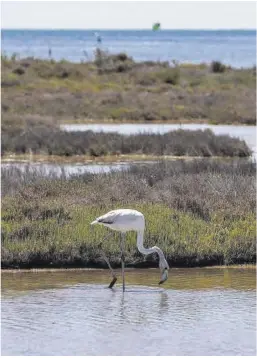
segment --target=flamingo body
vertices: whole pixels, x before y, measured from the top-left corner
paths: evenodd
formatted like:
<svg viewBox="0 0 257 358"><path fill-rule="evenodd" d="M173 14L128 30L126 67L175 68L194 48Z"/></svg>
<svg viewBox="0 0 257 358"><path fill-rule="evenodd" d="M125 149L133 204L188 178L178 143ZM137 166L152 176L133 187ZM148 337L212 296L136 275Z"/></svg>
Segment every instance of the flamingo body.
<svg viewBox="0 0 257 358"><path fill-rule="evenodd" d="M140 212L136 210L130 209L116 209L118 210L113 210L95 219L91 224L92 225L98 224L103 225L113 230L122 232L123 243L126 231L137 231L137 245L138 249L142 254L146 255L154 253L157 253L159 257L159 267L161 271L161 279L159 283L160 284L164 282L168 279L168 272L169 266L166 260L162 250L158 247L154 246L150 248L145 248L143 244L145 224L145 220L144 215ZM123 263L123 278L124 276L124 261ZM123 282L123 289L124 287L124 279ZM122 250L122 257L123 255L123 248Z"/></svg>
<svg viewBox="0 0 257 358"><path fill-rule="evenodd" d="M122 232L133 231L140 231L144 230L145 222L143 214L136 210L130 209L118 209L116 210L110 211L104 215L99 217L90 224L92 225L97 224L101 224L113 230Z"/></svg>

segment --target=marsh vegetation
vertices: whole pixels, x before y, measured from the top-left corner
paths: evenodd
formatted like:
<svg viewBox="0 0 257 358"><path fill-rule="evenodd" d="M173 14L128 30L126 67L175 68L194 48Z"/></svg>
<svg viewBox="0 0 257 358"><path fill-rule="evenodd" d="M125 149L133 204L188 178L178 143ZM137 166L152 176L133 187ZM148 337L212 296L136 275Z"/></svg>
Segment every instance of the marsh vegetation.
<svg viewBox="0 0 257 358"><path fill-rule="evenodd" d="M105 174L86 174L70 177L43 177L42 175L10 168L2 170L2 267L105 267L98 245L104 236L106 229L99 227L91 231L89 223L96 217L114 208L123 207L132 207L144 212L147 222L145 237L145 246L159 245L164 251L171 266L196 266L216 264L248 263L255 262L256 256L255 180L256 164L242 159L225 161L206 159L188 161L163 162L141 166L136 165L125 171ZM134 267L157 266L157 260L155 256L144 257L138 252L134 233L130 233L127 238L126 251L126 264ZM116 239L110 239L104 248L114 266L119 265L119 242L116 234Z"/></svg>
<svg viewBox="0 0 257 358"><path fill-rule="evenodd" d="M56 123L65 122L107 121L128 122L160 121L197 123L204 122L219 124L255 124L256 74L256 68L242 69L235 69L214 61L211 65L203 64L199 65L162 62L136 62L126 54L112 55L98 50L92 62L78 63L71 63L67 61L42 60L34 58L19 59L16 55L9 58L2 56L2 119L20 119L38 118L44 121L51 119Z"/></svg>
<svg viewBox="0 0 257 358"><path fill-rule="evenodd" d="M224 135L215 135L210 129L193 131L187 130L178 130L163 134L146 134L124 135L116 133L96 133L92 131L79 132L66 132L52 126L40 125L31 126L27 124L24 128L19 128L4 124L2 132L2 156L6 153L26 154L27 153L70 157L76 155L86 155L92 157L114 156L135 154L138 155L142 154L156 156L162 156L166 155L175 156L199 156L210 157L214 156L231 157L246 157L251 155L251 151L243 140Z"/></svg>
<svg viewBox="0 0 257 358"><path fill-rule="evenodd" d="M255 124L255 69L234 69L215 62L210 65L203 64L199 65L152 62L137 63L125 54L112 55L97 51L94 61L74 64L66 61L42 60L31 58L22 59L2 57L2 155L13 153L21 155L32 154L64 158L83 156L94 158L128 155L209 157L190 161L175 161L136 166L118 173L50 176L34 172L8 168L2 169L2 267L105 267L98 246L105 232L105 228L90 229L89 223L97 216L111 209L121 207L132 207L144 212L147 222L145 246L159 245L163 249L171 266L196 266L217 264L250 263L256 260L255 233L255 163L243 158L252 154L244 141L226 136L216 136L209 130L191 132L182 130L162 134L146 134L124 135L115 133L67 132L60 130L60 123L112 121L120 122L152 122L156 121L180 123L206 122L220 124ZM126 264L132 266L157 266L156 256L145 258L137 251L134 233L129 233L127 241ZM119 246L117 240L111 239L104 248L114 266L119 265ZM232 157L222 161L211 157Z"/></svg>

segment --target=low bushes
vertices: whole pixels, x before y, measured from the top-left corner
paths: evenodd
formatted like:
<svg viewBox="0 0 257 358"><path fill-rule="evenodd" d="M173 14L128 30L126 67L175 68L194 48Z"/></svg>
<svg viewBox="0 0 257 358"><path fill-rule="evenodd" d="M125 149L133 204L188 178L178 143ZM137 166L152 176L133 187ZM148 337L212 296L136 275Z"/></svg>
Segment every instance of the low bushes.
<svg viewBox="0 0 257 358"><path fill-rule="evenodd" d="M224 135L215 136L211 130L199 130L195 131L181 130L174 131L164 134L149 134L121 135L117 133L95 133L91 131L81 132L65 132L53 127L39 126L17 131L17 129L8 128L2 132L2 155L6 152L25 153L31 152L52 155L68 156L85 154L96 157L107 155L132 154L164 155L185 156L203 156L207 157L216 156L226 156L231 157L235 156L244 157L248 156L252 153L244 141Z"/></svg>
<svg viewBox="0 0 257 358"><path fill-rule="evenodd" d="M146 218L145 247L157 245L163 249L171 266L193 266L255 262L256 257L255 182L256 164L243 160L223 161L205 160L162 162L150 165L134 166L127 171L99 175L87 174L74 176L69 179L64 175L60 178L51 177L45 178L39 174L10 169L2 169L2 267L104 267L104 263L98 246L107 230L100 227L91 228L89 224L96 217L115 208L134 208L143 212ZM157 256L145 257L138 252L134 233L129 233L126 243L126 264L133 266L157 266ZM114 239L110 239L103 247L114 266L119 265L119 247L118 234L114 234Z"/></svg>
<svg viewBox="0 0 257 358"><path fill-rule="evenodd" d="M226 68L226 66L220 62L218 61L213 61L211 64L211 68L212 72L217 73L221 73L225 72Z"/></svg>
<svg viewBox="0 0 257 358"><path fill-rule="evenodd" d="M95 59L90 62L72 63L67 61L41 60L33 58L22 59L2 57L2 105L5 109L5 116L2 116L2 123L10 115L17 115L21 119L27 116L40 115L44 120L51 116L57 121L98 121L107 120L140 122L144 121L203 122L222 124L256 124L256 68L241 69L229 68L215 60L211 65L203 64L180 64L175 61L171 64L167 62L136 62L125 53L113 55L97 50ZM115 96L115 102L107 100Z"/></svg>

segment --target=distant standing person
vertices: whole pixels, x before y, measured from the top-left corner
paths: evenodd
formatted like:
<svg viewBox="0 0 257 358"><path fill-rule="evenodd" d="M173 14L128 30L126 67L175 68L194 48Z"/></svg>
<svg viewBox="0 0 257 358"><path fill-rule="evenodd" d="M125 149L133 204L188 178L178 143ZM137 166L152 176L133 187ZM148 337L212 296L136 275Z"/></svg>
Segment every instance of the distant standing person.
<svg viewBox="0 0 257 358"><path fill-rule="evenodd" d="M52 51L50 47L49 46L48 53L49 58L53 57L52 56Z"/></svg>
<svg viewBox="0 0 257 358"><path fill-rule="evenodd" d="M94 34L96 37L97 43L101 44L102 40L101 36L96 32Z"/></svg>

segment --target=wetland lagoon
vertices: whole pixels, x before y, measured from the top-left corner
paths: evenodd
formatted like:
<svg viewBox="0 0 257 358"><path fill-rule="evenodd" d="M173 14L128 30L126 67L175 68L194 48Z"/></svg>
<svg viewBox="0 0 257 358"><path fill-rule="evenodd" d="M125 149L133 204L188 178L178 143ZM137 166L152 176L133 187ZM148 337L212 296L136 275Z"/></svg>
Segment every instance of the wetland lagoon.
<svg viewBox="0 0 257 358"><path fill-rule="evenodd" d="M166 63L136 63L124 54L99 58L105 54L98 53L98 58L89 63L73 64L66 61L8 58L2 57L2 223L1 227L2 253L2 355L256 355L256 191L255 68L237 69L224 66L182 64L173 68ZM106 288L111 278L98 246L107 231L101 227L91 229L89 223L98 216L117 208L134 208L144 213L146 220L145 247L156 245L162 248L170 266L169 280L159 287L158 259L154 254L145 257L138 252L134 233L129 233L126 240L126 292L122 293L120 274L120 251L117 234L103 244L103 248L118 276L117 285L111 290Z"/></svg>
<svg viewBox="0 0 257 358"><path fill-rule="evenodd" d="M181 160L136 164L119 171L57 175L9 167L2 169L2 267L9 269L2 271L2 355L9 355L178 355L256 355L256 261L255 181L255 162L245 158L225 160L200 158L189 161ZM92 219L111 208L132 207L144 212L147 222L145 246L150 247L156 244L163 249L171 267L168 280L162 287L158 286L159 274L157 257L151 256L144 258L137 250L134 234L129 234L126 243L126 292L122 293L120 267L120 254L117 235L105 244L104 248L118 276L118 282L112 290L107 288L111 278L97 246L106 233L101 227L91 231L89 225ZM62 269L76 267L100 267L103 269ZM207 267L196 267L224 263L231 266ZM37 271L32 267L49 267ZM19 270L22 266L32 270ZM247 262L254 265L243 265ZM138 269L132 267L148 267Z"/></svg>
<svg viewBox="0 0 257 358"><path fill-rule="evenodd" d="M157 355L178 356L182 355L251 356L256 355L256 274L255 267L239 266L241 267L222 267L181 269L171 268L169 279L161 289L158 285L159 269L126 269L126 292L122 293L120 272L117 270L118 284L112 289L106 288L110 278L108 270L47 270L2 272L2 355L9 355L133 355Z"/></svg>

